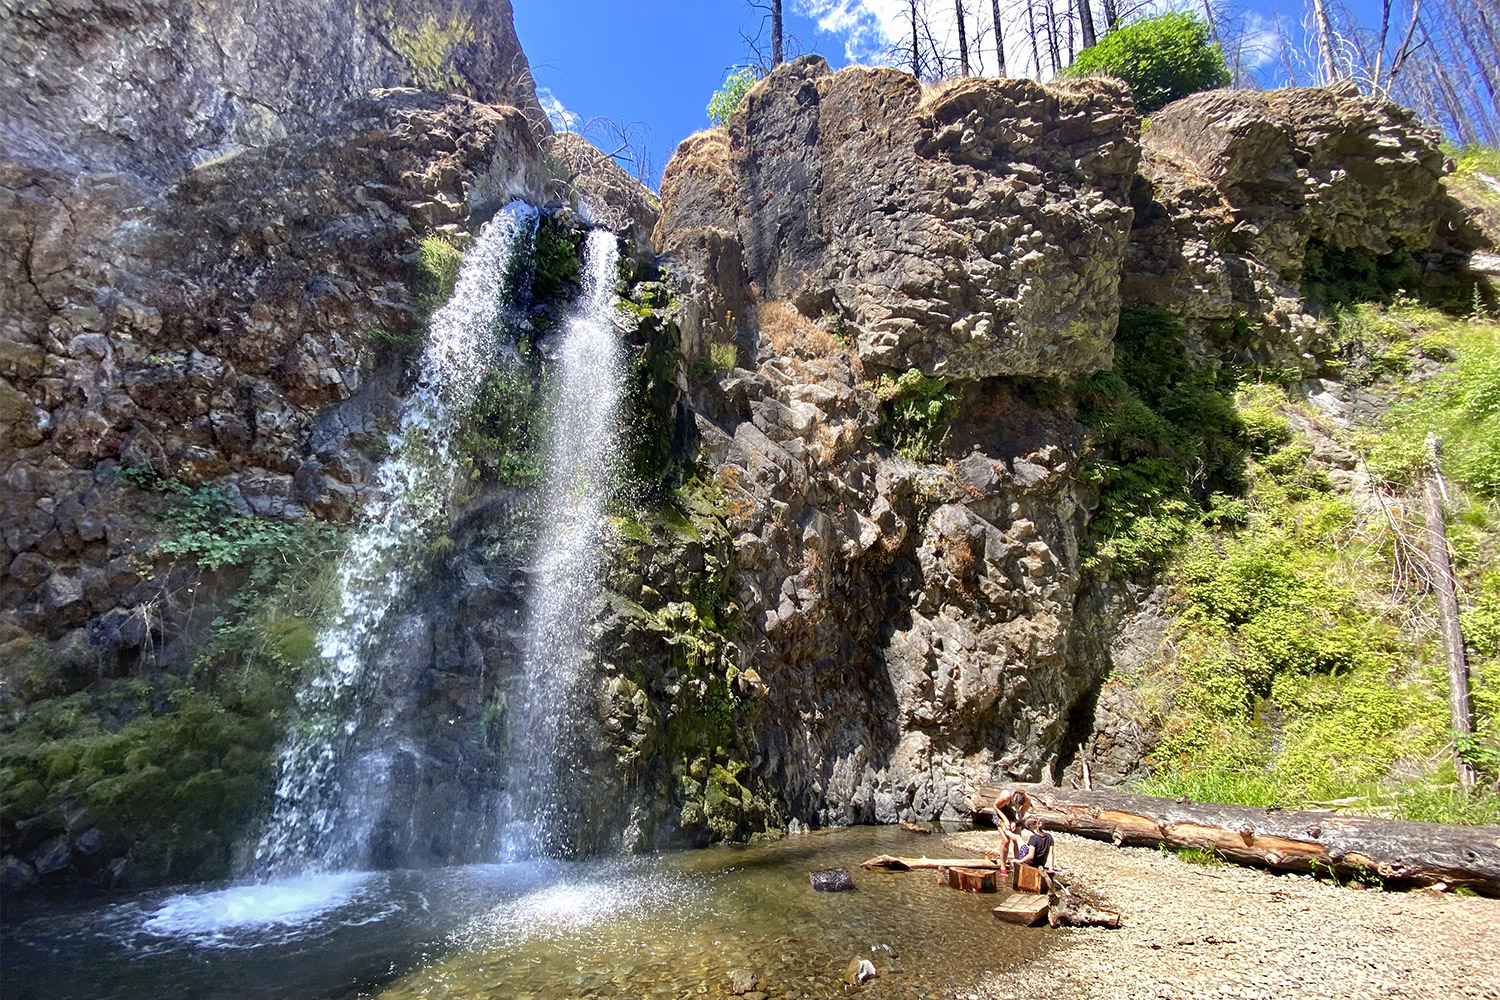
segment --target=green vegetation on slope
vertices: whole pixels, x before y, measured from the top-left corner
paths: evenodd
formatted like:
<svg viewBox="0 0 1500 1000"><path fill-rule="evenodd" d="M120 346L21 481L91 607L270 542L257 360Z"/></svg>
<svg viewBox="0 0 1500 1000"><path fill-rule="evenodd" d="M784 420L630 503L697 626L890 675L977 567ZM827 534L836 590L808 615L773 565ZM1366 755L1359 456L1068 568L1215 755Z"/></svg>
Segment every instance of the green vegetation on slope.
<svg viewBox="0 0 1500 1000"><path fill-rule="evenodd" d="M1143 792L1258 805L1342 801L1347 807L1425 820L1492 822L1500 817L1500 803L1490 789L1466 797L1455 785L1442 650L1432 598L1426 591L1419 535L1424 515L1414 488L1429 430L1443 436L1452 511L1450 534L1467 626L1477 735L1461 748L1492 786L1500 758L1500 576L1493 568L1500 551L1500 490L1494 477L1500 408L1500 323L1458 320L1402 302L1388 309L1364 304L1342 312L1338 327L1356 361L1345 373L1350 392L1392 404L1377 424L1349 426L1273 385L1245 383L1234 396L1234 411L1245 429L1247 487L1233 519L1182 521L1182 542L1165 575L1177 619L1169 657L1147 668L1135 683L1161 739L1153 756L1157 771ZM1350 449L1342 464L1328 452Z"/></svg>
<svg viewBox="0 0 1500 1000"><path fill-rule="evenodd" d="M1234 404L1235 374L1226 369L1191 366L1184 345L1185 331L1177 320L1158 309L1123 313L1116 337L1116 366L1070 388L1081 418L1096 432L1095 457L1085 472L1102 494L1091 529L1100 542L1084 566L1096 573L1112 567L1117 574L1130 575L1160 568L1191 528L1206 519L1211 523L1230 522L1243 514L1237 497L1244 485L1244 460L1249 443L1275 431L1256 423L1259 415L1242 413Z"/></svg>
<svg viewBox="0 0 1500 1000"><path fill-rule="evenodd" d="M133 846L118 883L139 886L167 880L205 880L229 875L235 839L267 805L275 749L304 671L317 660L316 633L329 607L331 570L343 545L339 530L315 520L289 524L239 513L225 490L190 486L134 469L124 477L144 490L143 501L159 503L161 533L154 556L186 569L182 591L211 587L204 573L215 572L230 595L219 604L219 613L197 637L200 650L186 675L154 670L151 650L131 677L99 679L84 691L35 702L0 733L0 799L8 817L30 817L25 831L5 823L6 850L39 831L48 836L63 830L98 830L97 860L101 865Z"/></svg>

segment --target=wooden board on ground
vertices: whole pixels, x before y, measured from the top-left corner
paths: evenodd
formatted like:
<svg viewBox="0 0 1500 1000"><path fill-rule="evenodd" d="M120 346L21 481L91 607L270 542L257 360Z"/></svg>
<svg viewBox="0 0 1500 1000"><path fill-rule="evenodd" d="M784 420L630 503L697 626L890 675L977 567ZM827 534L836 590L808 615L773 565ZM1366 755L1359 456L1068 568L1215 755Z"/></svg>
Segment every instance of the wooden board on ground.
<svg viewBox="0 0 1500 1000"><path fill-rule="evenodd" d="M997 869L1005 867L1001 862L982 858L951 858L945 859L911 858L882 855L865 861L861 867L868 870L875 869L883 869L891 871L908 871L916 869L932 869L958 867Z"/></svg>
<svg viewBox="0 0 1500 1000"><path fill-rule="evenodd" d="M1045 892L1045 880L1041 870L1029 865L1017 863L1011 868L1010 881L1011 888L1022 893L1036 894Z"/></svg>
<svg viewBox="0 0 1500 1000"><path fill-rule="evenodd" d="M946 883L952 888L967 892L992 893L997 891L997 880L998 870L991 868L951 867L942 870L946 872Z"/></svg>
<svg viewBox="0 0 1500 1000"><path fill-rule="evenodd" d="M1013 893L992 911L996 918L1004 922L1033 926L1046 920L1049 907L1048 897L1022 893Z"/></svg>
<svg viewBox="0 0 1500 1000"><path fill-rule="evenodd" d="M1500 826L1459 826L1351 816L1305 810L1242 807L1150 797L1115 791L1080 791L1023 783L1033 802L1028 815L1040 818L1046 828L1131 846L1164 846L1202 850L1234 862L1302 872L1331 870L1361 878L1371 873L1392 883L1465 887L1492 896L1500 896ZM979 785L973 800L993 802L1001 789Z"/></svg>

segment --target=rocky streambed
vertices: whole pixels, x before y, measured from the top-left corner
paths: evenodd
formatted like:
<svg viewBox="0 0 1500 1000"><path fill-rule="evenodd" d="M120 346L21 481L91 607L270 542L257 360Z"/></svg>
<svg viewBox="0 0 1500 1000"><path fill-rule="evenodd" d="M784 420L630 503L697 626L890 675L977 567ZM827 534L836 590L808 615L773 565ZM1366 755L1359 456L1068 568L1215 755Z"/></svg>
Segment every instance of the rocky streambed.
<svg viewBox="0 0 1500 1000"><path fill-rule="evenodd" d="M1182 1000L1277 998L1500 998L1500 900L1429 891L1389 892L1332 883L1301 875L1276 875L1254 869L1189 863L1174 855L1145 848L1121 848L1058 833L1057 856L1060 873L1075 886L1123 913L1119 930L1069 928L1051 931L1045 958L1011 972L987 977L975 995L990 1000L1020 1000L1043 996L1063 1000L1142 997ZM994 833L967 833L951 838L954 845L969 850L993 849Z"/></svg>

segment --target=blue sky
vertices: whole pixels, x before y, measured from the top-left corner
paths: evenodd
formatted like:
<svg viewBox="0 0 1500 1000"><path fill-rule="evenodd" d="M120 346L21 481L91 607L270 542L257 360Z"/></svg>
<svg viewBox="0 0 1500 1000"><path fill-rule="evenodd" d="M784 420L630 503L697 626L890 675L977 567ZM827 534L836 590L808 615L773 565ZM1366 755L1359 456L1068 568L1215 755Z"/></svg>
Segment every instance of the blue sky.
<svg viewBox="0 0 1500 1000"><path fill-rule="evenodd" d="M740 32L755 34L763 18L743 0L513 0L517 31L545 101L576 114L583 121L596 118L643 126L651 160L649 182L654 186L677 143L708 124L705 107L729 69L750 59ZM785 0L788 36L795 36L801 51L817 52L837 68L853 61L878 61L889 45L888 35L899 26L904 0ZM1269 86L1282 82L1282 58L1275 44L1271 17L1278 11L1287 32L1298 32L1304 5L1298 0L1249 0L1236 6L1247 30L1260 32L1259 73ZM1358 14L1374 8L1375 0L1348 0ZM952 9L950 0L933 0L934 11ZM970 0L968 8L989 11L989 3ZM980 44L990 60L990 41L985 37ZM605 146L607 139L595 133L595 145ZM988 30L989 16L981 15L981 28ZM1171 0L1147 0L1166 6ZM1015 0L1002 0L1003 10Z"/></svg>
<svg viewBox="0 0 1500 1000"><path fill-rule="evenodd" d="M730 68L749 59L740 31L755 33L761 18L742 0L513 0L517 31L540 88L582 118L607 118L619 123L646 123L652 132L653 186L678 142L707 125L706 105ZM810 18L791 14L785 31L818 44L803 48L817 51L835 65L845 65L843 38L820 30Z"/></svg>

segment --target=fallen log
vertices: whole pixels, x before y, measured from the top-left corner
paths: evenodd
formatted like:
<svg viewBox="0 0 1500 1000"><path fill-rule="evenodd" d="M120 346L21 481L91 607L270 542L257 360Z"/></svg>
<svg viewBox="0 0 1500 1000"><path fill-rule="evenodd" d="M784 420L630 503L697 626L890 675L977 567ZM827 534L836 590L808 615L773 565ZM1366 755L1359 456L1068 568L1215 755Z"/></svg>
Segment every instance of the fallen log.
<svg viewBox="0 0 1500 1000"><path fill-rule="evenodd" d="M1051 900L1047 918L1050 926L1056 928L1061 926L1118 928L1120 924L1120 913L1095 908L1079 901L1066 892Z"/></svg>
<svg viewBox="0 0 1500 1000"><path fill-rule="evenodd" d="M1313 811L1234 806L1150 797L1115 791L1080 791L1041 785L1019 785L1033 798L1030 814L1041 819L1045 828L1131 846L1162 846L1203 850L1229 861L1272 869L1379 879L1394 886L1446 884L1500 897L1500 826L1471 827L1341 815ZM977 801L993 801L1001 789L980 786Z"/></svg>
<svg viewBox="0 0 1500 1000"><path fill-rule="evenodd" d="M1006 867L998 861L982 858L950 858L946 859L910 858L882 855L864 862L861 867L868 870L908 871L916 869L958 868L987 869L1002 869Z"/></svg>

